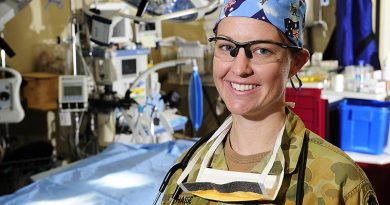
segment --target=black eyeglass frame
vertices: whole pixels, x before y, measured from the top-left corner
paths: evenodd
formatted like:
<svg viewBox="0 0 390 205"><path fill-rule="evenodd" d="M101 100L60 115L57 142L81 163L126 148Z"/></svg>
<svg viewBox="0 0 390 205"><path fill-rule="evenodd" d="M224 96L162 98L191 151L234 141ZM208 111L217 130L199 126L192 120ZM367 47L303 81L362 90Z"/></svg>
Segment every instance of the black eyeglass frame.
<svg viewBox="0 0 390 205"><path fill-rule="evenodd" d="M208 39L209 42L220 40L224 40L233 43L236 47L230 51L230 55L235 58L238 54L240 48L244 48L245 53L247 57L247 58L252 59L253 57L252 52L250 49L251 46L255 44L264 43L276 45L282 48L288 49L301 50L302 50L302 47L296 46L288 45L278 42L263 40L257 40L245 42L238 42L224 36L215 36Z"/></svg>

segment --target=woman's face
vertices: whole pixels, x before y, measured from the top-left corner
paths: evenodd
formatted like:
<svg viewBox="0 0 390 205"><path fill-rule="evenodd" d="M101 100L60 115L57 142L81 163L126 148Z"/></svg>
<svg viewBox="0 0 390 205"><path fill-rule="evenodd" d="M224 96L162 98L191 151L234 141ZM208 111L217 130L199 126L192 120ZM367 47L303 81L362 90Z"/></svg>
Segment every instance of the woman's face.
<svg viewBox="0 0 390 205"><path fill-rule="evenodd" d="M279 57L271 62L261 63L255 63L246 57L244 49L240 48L238 54L233 61L227 62L217 56L214 56L213 65L213 76L216 87L227 107L232 114L240 115L253 118L263 116L270 112L283 109L284 105L284 91L287 80L293 74L289 74L291 65L291 55L288 50L278 47L278 53ZM257 40L264 40L285 43L281 35L275 27L268 23L250 18L242 17L226 17L219 23L218 28L217 35L226 37L237 42L245 42ZM218 40L215 45L218 46Z"/></svg>

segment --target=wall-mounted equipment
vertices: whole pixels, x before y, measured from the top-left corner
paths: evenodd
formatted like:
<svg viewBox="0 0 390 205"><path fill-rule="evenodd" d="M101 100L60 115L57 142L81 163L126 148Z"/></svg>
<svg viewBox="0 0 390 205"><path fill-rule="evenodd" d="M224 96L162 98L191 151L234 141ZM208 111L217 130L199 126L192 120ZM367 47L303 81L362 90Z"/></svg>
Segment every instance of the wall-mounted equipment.
<svg viewBox="0 0 390 205"><path fill-rule="evenodd" d="M162 37L161 25L161 21L156 21L154 22L140 22L133 24L135 41L136 43L140 43L143 47L150 48L152 48L157 47L157 43L161 41Z"/></svg>
<svg viewBox="0 0 390 205"><path fill-rule="evenodd" d="M142 13L146 11L149 15L158 16L167 16L162 18L177 20L180 21L193 21L202 18L205 14L210 12L217 8L219 3L223 1L218 0L214 1L202 0L180 0L182 1L170 0L163 1L155 0L151 0L147 1L143 0L126 0L126 2L135 7Z"/></svg>
<svg viewBox="0 0 390 205"><path fill-rule="evenodd" d="M20 86L22 81L21 76L18 72L12 69L8 68L0 68L0 123L15 123L19 122L24 119L25 114L20 102Z"/></svg>
<svg viewBox="0 0 390 205"><path fill-rule="evenodd" d="M63 111L86 111L88 107L88 101L87 78L84 76L77 76L65 75L59 77L59 108Z"/></svg>
<svg viewBox="0 0 390 205"><path fill-rule="evenodd" d="M118 13L119 12L127 14L129 13L127 4L121 3L116 3L113 2L109 3L101 3L97 4L97 9L100 13L92 16L91 42L92 41L99 45L107 45L118 43L130 43L133 37L130 19L119 16Z"/></svg>
<svg viewBox="0 0 390 205"><path fill-rule="evenodd" d="M0 3L0 31L3 30L4 25L14 17L18 13L28 4L32 1L30 0L20 0L14 1L16 0L1 0Z"/></svg>
<svg viewBox="0 0 390 205"><path fill-rule="evenodd" d="M130 14L120 13L120 17L121 16L131 19L135 21L144 22L153 22L166 20L189 21L193 21L201 18L206 15L210 14L217 10L222 4L224 0L191 0L175 1L169 0L165 1L155 0L125 0L128 4L137 9L137 14L135 15ZM83 7L83 11L88 15L92 16L93 12L90 9L85 0L82 0ZM143 15L146 11L149 15Z"/></svg>

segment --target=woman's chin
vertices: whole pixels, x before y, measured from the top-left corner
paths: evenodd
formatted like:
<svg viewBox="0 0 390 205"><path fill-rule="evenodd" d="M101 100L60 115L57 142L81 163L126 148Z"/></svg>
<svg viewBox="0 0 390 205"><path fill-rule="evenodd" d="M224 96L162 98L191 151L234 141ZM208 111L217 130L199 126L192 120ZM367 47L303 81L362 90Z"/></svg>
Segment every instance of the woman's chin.
<svg viewBox="0 0 390 205"><path fill-rule="evenodd" d="M229 110L231 114L241 115L245 115L250 113L251 110L249 106L248 108L248 104L236 104L232 105L227 105L227 109Z"/></svg>

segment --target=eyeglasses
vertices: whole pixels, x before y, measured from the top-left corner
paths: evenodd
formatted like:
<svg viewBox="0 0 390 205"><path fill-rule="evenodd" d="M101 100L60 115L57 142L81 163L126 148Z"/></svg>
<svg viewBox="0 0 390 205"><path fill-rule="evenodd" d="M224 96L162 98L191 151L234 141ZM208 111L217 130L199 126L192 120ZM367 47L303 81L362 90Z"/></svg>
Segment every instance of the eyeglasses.
<svg viewBox="0 0 390 205"><path fill-rule="evenodd" d="M283 49L288 49L301 50L303 47L293 46L288 45L278 42L268 41L262 40L258 40L246 42L238 42L223 36L216 36L208 39L210 43L211 42L215 42L214 49L214 55L221 60L227 62L232 62L237 57L240 48L244 48L245 54L250 61L258 65L276 62L283 57Z"/></svg>

